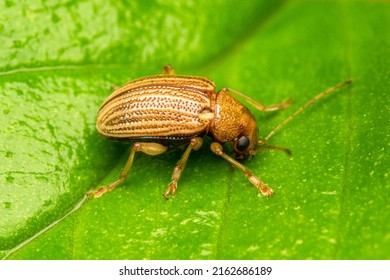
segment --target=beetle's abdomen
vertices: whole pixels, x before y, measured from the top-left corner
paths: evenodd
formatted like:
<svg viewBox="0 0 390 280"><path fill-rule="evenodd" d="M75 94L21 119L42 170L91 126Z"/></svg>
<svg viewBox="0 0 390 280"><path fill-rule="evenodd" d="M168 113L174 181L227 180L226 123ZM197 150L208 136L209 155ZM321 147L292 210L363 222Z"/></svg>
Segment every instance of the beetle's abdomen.
<svg viewBox="0 0 390 280"><path fill-rule="evenodd" d="M125 140L134 140L146 138L156 138L161 139L180 140L189 138L201 134L207 130L211 120L208 118L199 117L202 113L211 111L213 99L215 94L215 86L213 82L204 78L188 76L168 75L157 75L138 79L128 83L116 91L106 99L99 111L97 121L97 128L100 134L106 137Z"/></svg>

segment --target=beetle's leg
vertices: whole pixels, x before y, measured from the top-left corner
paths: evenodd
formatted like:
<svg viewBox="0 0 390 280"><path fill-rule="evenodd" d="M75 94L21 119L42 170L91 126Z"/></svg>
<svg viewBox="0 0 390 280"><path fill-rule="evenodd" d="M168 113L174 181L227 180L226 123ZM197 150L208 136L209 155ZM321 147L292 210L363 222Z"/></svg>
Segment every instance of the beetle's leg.
<svg viewBox="0 0 390 280"><path fill-rule="evenodd" d="M118 185L126 179L129 172L132 166L133 160L134 160L134 156L136 152L142 152L152 156L157 155L164 153L167 149L167 147L157 143L151 143L137 142L133 144L133 145L128 159L120 175L119 179L104 187L102 187L96 190L91 191L86 195L90 198L92 197L97 198L101 196L105 193L114 189Z"/></svg>
<svg viewBox="0 0 390 280"><path fill-rule="evenodd" d="M182 157L177 164L173 172L172 176L172 180L169 185L165 193L164 194L164 199L168 199L170 194L174 195L176 191L177 187L177 183L180 178L181 174L184 169L191 151L194 150L199 150L202 145L203 141L201 137L196 137L192 139L191 139L190 143L186 149Z"/></svg>
<svg viewBox="0 0 390 280"><path fill-rule="evenodd" d="M223 148L222 145L216 142L213 142L210 147L212 151L213 152L217 155L220 156L229 162L235 167L236 167L241 170L251 183L259 189L262 194L263 195L268 197L272 195L273 194L273 190L260 180L260 179L253 175L253 173L246 167L223 152Z"/></svg>
<svg viewBox="0 0 390 280"><path fill-rule="evenodd" d="M173 66L169 64L168 64L164 66L163 69L163 74L169 74L173 75L175 74L175 70Z"/></svg>
<svg viewBox="0 0 390 280"><path fill-rule="evenodd" d="M257 109L261 111L274 111L279 109L283 109L288 107L295 101L291 98L287 98L281 102L282 103L267 106L249 97L244 94L233 89L227 88L221 89L226 92L240 97L247 102L252 105Z"/></svg>

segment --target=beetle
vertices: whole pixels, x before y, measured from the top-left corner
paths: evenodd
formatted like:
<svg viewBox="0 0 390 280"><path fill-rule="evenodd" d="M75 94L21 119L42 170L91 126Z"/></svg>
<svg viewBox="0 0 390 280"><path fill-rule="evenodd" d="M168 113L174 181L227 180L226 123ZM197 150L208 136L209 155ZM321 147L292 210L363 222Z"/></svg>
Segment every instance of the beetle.
<svg viewBox="0 0 390 280"><path fill-rule="evenodd" d="M272 111L288 107L294 100L287 99L278 104L266 106L239 92L225 87L216 92L216 84L211 80L206 78L194 76L176 75L174 68L170 65L165 65L162 74L139 78L129 82L114 91L103 103L98 113L96 127L99 133L104 137L116 140L133 142L129 157L118 179L107 186L89 192L88 197L100 197L105 193L112 190L126 179L133 163L135 152L141 152L153 156L166 152L170 144L186 144L187 148L174 169L171 181L163 195L165 199L176 193L177 185L192 150L198 150L202 145L204 136L209 136L212 140L210 148L213 153L221 157L243 172L250 182L265 196L271 196L273 191L240 162L248 157L265 148L282 150L289 153L287 149L274 146L264 146L273 135L307 107L329 93L334 91L351 82L351 79L345 81L322 92L302 106L268 134L265 138L258 140L258 127L254 116L245 106L236 99L233 95L240 97L261 111ZM235 159L224 152L222 147L226 143L232 143L235 155Z"/></svg>

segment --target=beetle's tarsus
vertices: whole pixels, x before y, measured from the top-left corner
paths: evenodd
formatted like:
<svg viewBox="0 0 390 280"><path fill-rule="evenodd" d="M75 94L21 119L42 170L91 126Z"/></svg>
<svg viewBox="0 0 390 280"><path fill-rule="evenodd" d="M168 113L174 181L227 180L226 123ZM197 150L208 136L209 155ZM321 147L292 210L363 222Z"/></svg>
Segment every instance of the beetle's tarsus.
<svg viewBox="0 0 390 280"><path fill-rule="evenodd" d="M104 194L114 189L120 182L125 181L122 178L118 180L105 187L102 187L96 190L93 190L87 193L87 198L89 199L94 198L98 198L102 196Z"/></svg>
<svg viewBox="0 0 390 280"><path fill-rule="evenodd" d="M269 197L273 195L274 193L275 192L258 178L252 174L253 175L249 175L248 178L251 183L258 188L263 196Z"/></svg>
<svg viewBox="0 0 390 280"><path fill-rule="evenodd" d="M105 188L99 188L101 189L91 191L87 193L87 198L89 199L102 197L101 196L106 192L108 191L103 191L101 190Z"/></svg>
<svg viewBox="0 0 390 280"><path fill-rule="evenodd" d="M172 181L169 185L166 191L163 196L164 196L165 199L168 200L170 195L175 195L177 188L177 183L176 181Z"/></svg>
<svg viewBox="0 0 390 280"><path fill-rule="evenodd" d="M273 189L272 189L266 185L261 185L263 186L259 186L261 187L259 188L263 196L269 197L273 195L274 193Z"/></svg>

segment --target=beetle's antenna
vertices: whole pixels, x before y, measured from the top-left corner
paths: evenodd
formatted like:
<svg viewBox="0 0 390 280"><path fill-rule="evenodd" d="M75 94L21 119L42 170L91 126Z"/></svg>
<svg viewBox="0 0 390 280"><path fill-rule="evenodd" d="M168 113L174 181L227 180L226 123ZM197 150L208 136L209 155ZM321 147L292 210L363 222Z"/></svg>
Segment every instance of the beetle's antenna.
<svg viewBox="0 0 390 280"><path fill-rule="evenodd" d="M302 106L295 112L286 119L270 132L266 137L261 140L257 141L259 145L263 145L268 142L269 139L278 131L282 128L288 123L296 116L301 113L304 109L311 105L323 97L332 92L352 82L352 79L349 79L324 91L319 94Z"/></svg>

